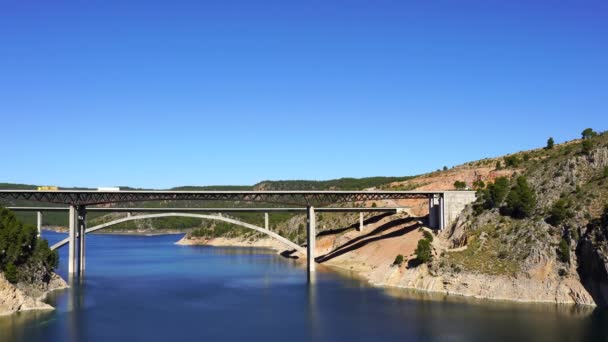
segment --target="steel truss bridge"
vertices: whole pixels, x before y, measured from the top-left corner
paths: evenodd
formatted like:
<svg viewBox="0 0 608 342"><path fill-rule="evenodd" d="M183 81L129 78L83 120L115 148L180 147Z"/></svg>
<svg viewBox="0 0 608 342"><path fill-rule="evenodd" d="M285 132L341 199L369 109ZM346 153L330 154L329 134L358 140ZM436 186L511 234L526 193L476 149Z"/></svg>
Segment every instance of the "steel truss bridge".
<svg viewBox="0 0 608 342"><path fill-rule="evenodd" d="M451 191L131 191L57 190L38 191L34 190L0 190L0 199L7 201L31 201L67 205L67 207L13 207L12 210L31 211L37 212L39 230L42 222L42 211L68 211L69 229L68 239L69 251L68 270L71 275L78 274L83 275L85 267L85 234L100 227L86 228L86 216L88 211L125 212L129 213L136 212L159 212L172 214L159 214L141 215L140 219L145 217L186 216L216 219L222 220L221 216L211 217L210 215L188 214L198 212L229 212L264 211L266 223L265 227L249 226L272 237L276 234L268 230L268 213L275 211L307 212L307 238L306 251L309 280L315 271L316 211L351 212L360 212L360 229L363 228L363 212L375 211L380 212L394 211L398 208L314 208L319 206L342 203L350 203L370 201L414 199L427 199L429 203L429 227L443 229L445 222L445 197ZM147 201L219 201L241 203L241 202L274 203L299 206L286 208L248 208L244 207L232 208L123 208L93 207L91 206L125 203L144 202ZM238 221L234 223L245 226L243 222ZM289 240L284 242L293 244ZM137 218L126 218L130 220Z"/></svg>
<svg viewBox="0 0 608 342"><path fill-rule="evenodd" d="M438 195L442 196L443 192L405 191L107 191L73 190L41 191L27 190L0 190L0 198L16 200L22 200L71 205L93 205L149 201L218 201L241 202L258 202L310 206L317 206L338 203L350 203L368 201L412 199L427 199Z"/></svg>

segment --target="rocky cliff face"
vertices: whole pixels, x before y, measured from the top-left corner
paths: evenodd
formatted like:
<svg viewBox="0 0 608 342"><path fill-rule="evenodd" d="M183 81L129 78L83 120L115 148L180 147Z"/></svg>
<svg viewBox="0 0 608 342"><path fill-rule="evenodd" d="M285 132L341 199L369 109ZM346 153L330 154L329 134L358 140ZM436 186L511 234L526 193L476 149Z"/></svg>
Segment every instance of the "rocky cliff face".
<svg viewBox="0 0 608 342"><path fill-rule="evenodd" d="M576 249L576 253L578 260L578 271L581 277L582 282L593 296L598 304L608 307L608 204L602 216L602 217L591 221L583 231L583 235L578 244Z"/></svg>
<svg viewBox="0 0 608 342"><path fill-rule="evenodd" d="M445 232L444 236L452 248L465 246L476 249L467 253L467 258L448 258L446 262L456 261L457 267L461 269L488 271L483 262L493 265L504 263L507 267L503 270L519 278L539 280L547 286L558 281L568 285L575 302L588 303L587 297L592 297L592 302L606 306L608 297L608 250L606 240L606 225L601 222L602 209L608 202L608 136L604 135L591 139L589 146L584 148L581 141L570 143L550 151L540 150L519 155L520 163L516 172L526 177L532 188L537 199L533 214L523 219L513 219L503 214L497 209L475 212L472 207L467 208L452 227ZM558 202L562 204L560 219L555 219L555 207ZM495 253L489 252L488 247L496 249ZM590 296L580 295L586 290Z"/></svg>
<svg viewBox="0 0 608 342"><path fill-rule="evenodd" d="M16 285L9 283L1 272L0 275L0 315L6 315L21 311L42 310L53 310L53 307L43 302L47 294L52 291L69 287L61 277L53 273L51 277L46 281L33 285L22 283Z"/></svg>

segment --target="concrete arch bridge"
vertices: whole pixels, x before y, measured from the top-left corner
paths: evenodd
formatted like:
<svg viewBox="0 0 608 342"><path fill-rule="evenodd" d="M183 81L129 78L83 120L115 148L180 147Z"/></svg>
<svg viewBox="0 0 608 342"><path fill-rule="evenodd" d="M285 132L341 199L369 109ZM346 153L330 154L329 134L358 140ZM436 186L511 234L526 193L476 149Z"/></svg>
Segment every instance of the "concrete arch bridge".
<svg viewBox="0 0 608 342"><path fill-rule="evenodd" d="M225 222L250 229L266 235L282 243L289 249L296 250L305 254L307 249L293 242L268 229L268 226L264 227L257 226L249 223L226 217L219 215L197 214L193 213L163 213L128 216L85 229L85 234L87 234L122 223L131 221L149 219L169 217L185 217L205 219ZM69 244L70 239L69 237L51 246L51 250L55 250L61 247Z"/></svg>

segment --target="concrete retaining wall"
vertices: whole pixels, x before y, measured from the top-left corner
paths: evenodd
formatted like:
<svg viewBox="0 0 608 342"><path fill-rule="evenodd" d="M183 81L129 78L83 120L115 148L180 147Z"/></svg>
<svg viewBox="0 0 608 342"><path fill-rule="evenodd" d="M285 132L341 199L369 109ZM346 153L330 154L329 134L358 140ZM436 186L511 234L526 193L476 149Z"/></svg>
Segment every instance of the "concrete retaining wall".
<svg viewBox="0 0 608 342"><path fill-rule="evenodd" d="M444 193L445 207L445 228L450 227L456 220L458 216L466 206L476 200L476 193L473 191L447 191Z"/></svg>

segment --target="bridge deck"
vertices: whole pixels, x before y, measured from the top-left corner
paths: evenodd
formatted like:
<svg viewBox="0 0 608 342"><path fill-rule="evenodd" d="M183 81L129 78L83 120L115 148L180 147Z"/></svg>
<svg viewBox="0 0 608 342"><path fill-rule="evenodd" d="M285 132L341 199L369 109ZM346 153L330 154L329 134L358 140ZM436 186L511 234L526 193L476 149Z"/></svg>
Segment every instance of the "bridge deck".
<svg viewBox="0 0 608 342"><path fill-rule="evenodd" d="M32 190L0 190L0 198L18 200L26 200L59 204L78 205L89 205L131 202L167 200L178 201L182 200L195 201L235 201L276 203L302 205L312 205L316 206L333 203L387 200L388 199L426 199L437 195L442 196L446 191L108 191L74 190L38 191Z"/></svg>
<svg viewBox="0 0 608 342"><path fill-rule="evenodd" d="M143 213L164 212L211 212L209 213L230 212L298 212L302 213L306 211L305 207L291 208L204 208L141 208L137 207L133 208L103 207L87 207L87 212L139 212ZM404 210L409 209L409 207L378 207L358 208L354 207L342 208L320 207L322 208L315 208L315 211L322 212L340 212L344 213L351 212L390 212L395 213ZM43 212L65 212L69 211L69 207L6 207L12 211Z"/></svg>

